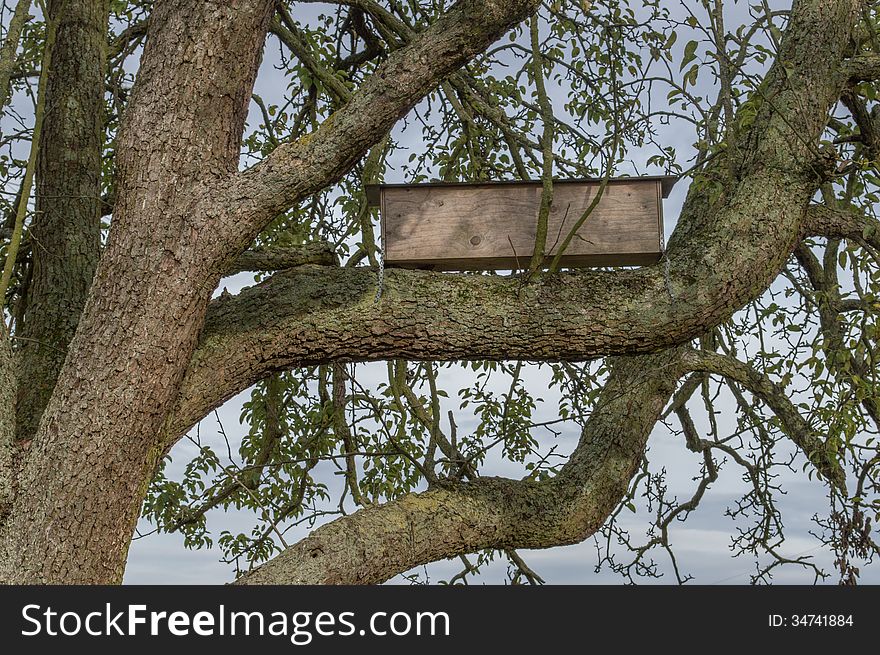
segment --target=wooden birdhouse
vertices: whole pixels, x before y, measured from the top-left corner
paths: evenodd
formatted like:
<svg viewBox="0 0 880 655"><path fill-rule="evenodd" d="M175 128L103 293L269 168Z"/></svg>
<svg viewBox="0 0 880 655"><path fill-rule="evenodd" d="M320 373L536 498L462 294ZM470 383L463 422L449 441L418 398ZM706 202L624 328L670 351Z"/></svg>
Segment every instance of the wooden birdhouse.
<svg viewBox="0 0 880 655"><path fill-rule="evenodd" d="M522 182L394 184L367 186L368 204L380 207L385 266L392 267L421 268L444 271L527 268L534 248L537 221L543 187L539 181ZM648 265L658 261L663 251L662 199L667 197L677 178L670 176L611 178L595 207L571 240L560 259L560 266L567 267ZM600 187L600 180L555 180L553 200L549 216L546 249L548 263L591 203Z"/></svg>

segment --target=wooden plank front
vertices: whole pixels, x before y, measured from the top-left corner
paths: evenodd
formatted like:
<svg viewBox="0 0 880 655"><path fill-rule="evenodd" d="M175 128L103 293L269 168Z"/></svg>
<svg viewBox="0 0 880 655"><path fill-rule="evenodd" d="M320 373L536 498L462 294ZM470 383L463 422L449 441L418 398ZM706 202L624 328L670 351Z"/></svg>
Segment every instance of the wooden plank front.
<svg viewBox="0 0 880 655"><path fill-rule="evenodd" d="M541 192L540 185L516 185L420 186L383 188L381 198L386 265L454 270L509 269L526 267L533 252ZM615 266L644 265L656 262L661 255L661 183L656 180L614 181L608 184L598 204L567 248L561 260L562 266ZM600 185L593 183L558 183L554 184L554 198L548 222L547 263L591 202Z"/></svg>

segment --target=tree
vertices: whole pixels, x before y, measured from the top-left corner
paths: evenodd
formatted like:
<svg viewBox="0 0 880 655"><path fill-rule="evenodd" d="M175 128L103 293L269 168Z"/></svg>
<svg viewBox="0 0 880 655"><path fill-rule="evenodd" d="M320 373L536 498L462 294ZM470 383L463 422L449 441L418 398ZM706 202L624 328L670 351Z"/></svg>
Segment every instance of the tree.
<svg viewBox="0 0 880 655"><path fill-rule="evenodd" d="M781 564L812 565L781 554L782 522L774 501L779 466L799 467L828 486L829 511L816 518L844 581L856 582L859 562L878 553L871 531L878 512L876 333L878 278L876 85L880 70L877 12L860 0L796 0L790 9L761 5L729 32L732 8L708 1L680 16L654 2L422 1L337 0L315 24L311 2L44 0L39 19L27 20L30 1L20 0L7 17L0 84L13 90L4 125L6 329L0 361L0 578L8 582L119 583L140 512L164 530L182 530L191 546L212 544L204 516L215 507L251 507L261 516L253 535L221 535L220 546L241 568L241 583L374 583L438 559L479 554L504 553L517 579L538 580L516 550L577 543L600 531L631 543L613 519L643 495L656 510L656 528L627 564L607 560L626 575L654 572L650 552L669 548L668 527L695 508L725 462L741 469L752 488L734 511L756 517L734 542L738 549L771 557L759 580ZM556 271L538 256L525 272L471 275L384 269L362 185L382 179L395 161L412 180L541 178L549 208L554 177L615 175L632 159L689 177L687 197L661 263L639 269ZM165 478L162 465L171 448L216 407L252 386L238 468L203 446L181 482ZM566 399L558 418L582 426L581 441L563 462L538 448L533 395L522 383L526 362L542 362ZM656 423L672 418L702 467L694 497L681 504L664 496L662 478L648 470L647 439ZM481 418L472 433L457 435L454 416L446 423L438 369L449 362L469 362L480 383L459 393ZM286 544L282 529L292 521L315 519L329 491L312 474L323 461L338 462L345 482L338 516L296 544ZM279 104L253 93L267 42L291 85ZM683 172L676 149L659 141L664 120L690 128L697 157ZM525 466L522 480L481 475L488 449L498 445L503 457ZM387 381L372 389L352 375L347 363L387 361ZM237 271L259 271L260 282L235 295L214 293L225 276ZM712 405L722 392L729 396L733 435L718 427ZM401 164L405 138L419 129L428 145ZM703 436L691 415L701 396L709 410L711 432ZM492 393L487 379L509 383L506 393ZM245 130L251 109L260 126Z"/></svg>

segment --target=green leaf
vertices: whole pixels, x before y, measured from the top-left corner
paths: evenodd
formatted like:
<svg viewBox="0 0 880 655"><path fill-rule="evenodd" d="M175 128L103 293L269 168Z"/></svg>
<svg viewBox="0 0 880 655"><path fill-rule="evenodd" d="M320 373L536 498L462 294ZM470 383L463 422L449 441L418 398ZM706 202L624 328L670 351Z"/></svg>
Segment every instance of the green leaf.
<svg viewBox="0 0 880 655"><path fill-rule="evenodd" d="M696 58L696 50L698 45L698 41L692 40L686 44L684 51L684 56L682 62L680 66L680 71L684 69L688 64Z"/></svg>

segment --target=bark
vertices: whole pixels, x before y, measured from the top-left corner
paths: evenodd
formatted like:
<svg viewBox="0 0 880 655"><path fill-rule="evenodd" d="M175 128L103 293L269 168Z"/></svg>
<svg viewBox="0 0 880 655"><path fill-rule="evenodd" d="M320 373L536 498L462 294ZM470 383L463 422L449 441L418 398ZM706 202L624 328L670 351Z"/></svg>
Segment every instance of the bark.
<svg viewBox="0 0 880 655"><path fill-rule="evenodd" d="M227 271L226 275L249 271L277 271L309 264L332 265L336 262L336 257L331 245L323 242L317 242L294 247L277 247L254 249L243 252L234 262L232 267Z"/></svg>
<svg viewBox="0 0 880 655"><path fill-rule="evenodd" d="M15 430L14 399L17 383L14 368L13 354L8 339L0 339L0 526L4 521L14 498L15 466L15 450L14 437Z"/></svg>
<svg viewBox="0 0 880 655"><path fill-rule="evenodd" d="M850 59L847 65L846 72L852 81L856 82L880 79L880 55L873 53L862 53Z"/></svg>
<svg viewBox="0 0 880 655"><path fill-rule="evenodd" d="M803 227L803 233L807 236L817 236L829 238L844 238L865 243L880 250L880 221L853 207L833 209L823 205L812 205L808 210Z"/></svg>
<svg viewBox="0 0 880 655"><path fill-rule="evenodd" d="M409 494L386 505L365 509L327 524L273 560L241 577L240 584L376 584L419 565L484 549L544 548L581 542L597 530L626 493L631 478L640 463L649 434L683 371L679 348L653 355L621 358L613 364L612 372L572 456L557 476L548 482L521 481L498 478L482 478L452 486L438 486L420 494Z"/></svg>
<svg viewBox="0 0 880 655"><path fill-rule="evenodd" d="M4 535L15 568L7 573L7 580L35 582L118 582L122 576L126 554L146 486L157 462L156 438L198 334L205 305L216 282L202 262L203 243L213 237L203 220L193 220L192 197L208 182L236 171L240 136L272 4L269 0L230 3L189 1L156 3L141 67L117 149L117 200L111 233L66 362L22 472L20 490Z"/></svg>
<svg viewBox="0 0 880 655"><path fill-rule="evenodd" d="M46 4L49 21L58 21L45 88L45 114L37 160L36 210L29 229L33 257L31 280L26 293L24 321L18 330L20 378L29 382L20 387L17 399L17 434L21 440L32 438L53 389L85 303L100 253L100 221L104 96L109 5L107 0L82 1L52 0Z"/></svg>

